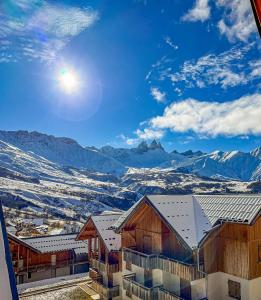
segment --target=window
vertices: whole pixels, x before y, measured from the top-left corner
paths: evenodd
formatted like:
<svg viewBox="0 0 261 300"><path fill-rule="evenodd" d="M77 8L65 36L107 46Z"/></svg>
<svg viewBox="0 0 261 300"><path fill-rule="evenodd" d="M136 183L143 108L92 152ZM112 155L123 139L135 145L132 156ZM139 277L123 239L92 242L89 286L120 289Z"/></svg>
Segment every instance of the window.
<svg viewBox="0 0 261 300"><path fill-rule="evenodd" d="M237 299L241 299L241 287L239 282L231 281L233 280L228 280L228 295L233 298Z"/></svg>
<svg viewBox="0 0 261 300"><path fill-rule="evenodd" d="M28 279L31 279L31 272L28 272Z"/></svg>

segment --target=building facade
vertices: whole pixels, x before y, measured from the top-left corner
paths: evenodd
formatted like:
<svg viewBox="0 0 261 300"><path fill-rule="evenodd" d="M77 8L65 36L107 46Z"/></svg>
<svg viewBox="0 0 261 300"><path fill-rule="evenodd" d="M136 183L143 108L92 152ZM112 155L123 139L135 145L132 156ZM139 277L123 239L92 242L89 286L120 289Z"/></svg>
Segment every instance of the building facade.
<svg viewBox="0 0 261 300"><path fill-rule="evenodd" d="M76 234L67 234L26 238L19 238L9 233L8 236L12 262L17 284L25 283L35 281L80 273L88 271L87 242L75 241Z"/></svg>
<svg viewBox="0 0 261 300"><path fill-rule="evenodd" d="M254 300L261 300L261 220L260 216L261 206L261 195L240 196L202 196L190 195L188 196L145 196L119 219L113 226L117 233L121 234L122 266L122 274L121 295L122 299L154 299L165 300L188 299L196 300L200 299L221 300L235 299Z"/></svg>
<svg viewBox="0 0 261 300"><path fill-rule="evenodd" d="M92 280L92 288L100 295L101 299L121 299L121 291L120 287L122 280L120 269L121 269L121 254L120 250L121 246L121 239L120 235L115 233L110 227L117 221L121 214L117 213L104 213L104 214L89 217L82 229L78 235L76 240L84 240L88 241L89 248L88 249L88 255L90 264L89 275Z"/></svg>

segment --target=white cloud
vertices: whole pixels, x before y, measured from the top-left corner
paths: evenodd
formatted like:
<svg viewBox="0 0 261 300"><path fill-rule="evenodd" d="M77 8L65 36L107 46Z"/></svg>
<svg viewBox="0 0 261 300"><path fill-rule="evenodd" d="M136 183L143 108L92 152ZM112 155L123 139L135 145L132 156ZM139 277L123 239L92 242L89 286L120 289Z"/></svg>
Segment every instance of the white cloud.
<svg viewBox="0 0 261 300"><path fill-rule="evenodd" d="M158 116L150 120L150 126L149 130L160 130L169 129L175 132L185 132L192 131L199 135L212 136L224 135L224 136L261 135L261 124L260 120L261 112L261 94L255 94L250 96L246 96L232 101L222 103L216 102L200 101L193 99L187 99L178 103L174 103L166 108L162 116Z"/></svg>
<svg viewBox="0 0 261 300"><path fill-rule="evenodd" d="M216 5L220 8L224 10L222 18L218 23L219 30L222 35L226 35L229 41L233 42L237 40L247 42L250 37L253 33L257 31L257 30L252 11L250 1L242 0L217 0Z"/></svg>
<svg viewBox="0 0 261 300"><path fill-rule="evenodd" d="M172 48L175 50L179 49L177 48L179 47L175 44L174 43L170 37L168 36L164 38L164 39L166 43L167 44Z"/></svg>
<svg viewBox="0 0 261 300"><path fill-rule="evenodd" d="M161 103L165 102L166 98L166 94L165 92L161 92L158 88L154 87L152 87L151 90L151 94L156 101Z"/></svg>
<svg viewBox="0 0 261 300"><path fill-rule="evenodd" d="M17 13L13 14L0 8L0 33L1 41L6 43L6 45L0 44L0 55L13 54L9 61L16 61L26 56L29 60L38 59L42 61L51 61L55 59L58 52L64 48L67 43L75 36L93 24L98 18L97 12L87 8L82 8L74 6L56 4L50 1L22 0L11 1Z"/></svg>
<svg viewBox="0 0 261 300"><path fill-rule="evenodd" d="M195 22L196 21L201 21L201 22L205 21L210 18L210 14L211 12L208 0L196 0L194 7L190 10L189 10L187 14L182 17L182 20L185 21Z"/></svg>
<svg viewBox="0 0 261 300"><path fill-rule="evenodd" d="M169 59L167 60L161 59L158 63L154 64L147 80L153 84L158 84L163 80L170 80L175 92L179 92L179 96L184 88L203 88L211 86L219 86L224 89L241 85L244 85L260 78L261 74L260 69L261 65L260 61L251 60L251 51L255 49L254 43L251 43L242 47L238 46L234 46L230 50L217 54L208 54L203 56L196 60L187 60L180 66L178 70L173 70L172 65L176 63ZM157 79L157 83L152 81L153 79Z"/></svg>
<svg viewBox="0 0 261 300"><path fill-rule="evenodd" d="M249 64L252 71L251 72L250 76L253 78L257 77L257 78L261 76L261 59L255 61L251 61Z"/></svg>
<svg viewBox="0 0 261 300"><path fill-rule="evenodd" d="M137 136L141 139L146 140L155 139L159 139L163 137L164 136L164 132L161 130L156 130L148 128L146 128L143 130L138 129L136 132Z"/></svg>

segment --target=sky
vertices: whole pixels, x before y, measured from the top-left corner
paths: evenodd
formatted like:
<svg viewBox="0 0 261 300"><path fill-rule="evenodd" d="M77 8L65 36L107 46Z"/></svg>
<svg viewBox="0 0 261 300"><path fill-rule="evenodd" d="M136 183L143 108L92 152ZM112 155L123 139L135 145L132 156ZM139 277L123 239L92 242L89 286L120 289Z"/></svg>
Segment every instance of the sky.
<svg viewBox="0 0 261 300"><path fill-rule="evenodd" d="M191 150L213 151L218 149L226 151L233 150L249 151L261 145L261 75L260 40L248 0L163 0L109 0L97 1L3 0L0 4L0 129L37 131L58 136L71 137L84 146L96 146L111 145L115 147L134 147L143 140L159 140L169 152L174 149L180 151Z"/></svg>

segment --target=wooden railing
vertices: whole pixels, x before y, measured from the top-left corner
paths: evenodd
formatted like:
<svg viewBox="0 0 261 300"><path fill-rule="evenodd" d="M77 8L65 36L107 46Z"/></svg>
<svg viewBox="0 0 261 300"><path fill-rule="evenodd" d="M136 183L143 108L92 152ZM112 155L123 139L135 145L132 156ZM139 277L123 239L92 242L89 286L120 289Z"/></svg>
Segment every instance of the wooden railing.
<svg viewBox="0 0 261 300"><path fill-rule="evenodd" d="M100 272L106 272L106 264L103 262L97 259L91 258L91 262L90 260L91 267L96 269Z"/></svg>
<svg viewBox="0 0 261 300"><path fill-rule="evenodd" d="M154 300L158 299L157 297L158 291L158 287L147 287L142 284L137 282L135 274L131 274L129 275L125 275L123 278L123 289L126 290L126 295L131 298L132 295L134 295L139 298L145 300Z"/></svg>
<svg viewBox="0 0 261 300"><path fill-rule="evenodd" d="M206 277L203 271L204 266L200 264L200 271L195 264L190 264L180 261L161 255L156 255L154 254L150 255L143 253L137 251L129 248L123 248L123 259L128 262L130 262L135 265L141 267L145 269L158 269L163 270L170 273L178 276L184 279L191 281Z"/></svg>
<svg viewBox="0 0 261 300"><path fill-rule="evenodd" d="M104 285L97 281L93 281L92 283L92 287L98 294L102 296L102 298L111 298L119 296L120 292L119 290L119 286L109 287L104 286Z"/></svg>
<svg viewBox="0 0 261 300"><path fill-rule="evenodd" d="M30 272L37 272L44 271L49 269L60 268L69 266L73 264L73 260L64 260L60 261L55 261L57 262L55 264L49 263L40 264L30 265L27 266L25 261L24 264L24 265L20 267L18 267L18 264L14 264L14 270L16 273L23 272L27 272L27 270Z"/></svg>
<svg viewBox="0 0 261 300"><path fill-rule="evenodd" d="M91 262L91 267L96 269L100 272L114 273L119 271L119 264L117 263L112 263L104 264L106 263L97 259L91 258L90 264Z"/></svg>
<svg viewBox="0 0 261 300"><path fill-rule="evenodd" d="M174 293L165 289L162 285L160 285L152 287L147 287L144 285L137 282L135 274L128 274L130 275L125 275L123 278L123 288L126 292L126 295L130 298L134 295L139 298L145 300L185 300Z"/></svg>
<svg viewBox="0 0 261 300"><path fill-rule="evenodd" d="M181 300L183 299L178 296L174 294L174 293L167 290L162 287L159 287L158 292L158 300Z"/></svg>

